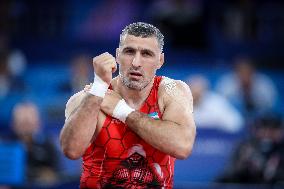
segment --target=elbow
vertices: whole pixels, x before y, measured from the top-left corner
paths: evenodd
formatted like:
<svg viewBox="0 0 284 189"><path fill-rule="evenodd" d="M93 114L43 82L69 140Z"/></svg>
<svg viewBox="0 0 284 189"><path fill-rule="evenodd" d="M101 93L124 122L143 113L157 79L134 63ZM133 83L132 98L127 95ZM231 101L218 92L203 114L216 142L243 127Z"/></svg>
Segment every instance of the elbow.
<svg viewBox="0 0 284 189"><path fill-rule="evenodd" d="M69 147L63 146L61 146L63 153L66 157L72 160L76 160L80 158L81 158L82 155L81 152L75 150Z"/></svg>
<svg viewBox="0 0 284 189"><path fill-rule="evenodd" d="M79 149L75 148L75 145L69 142L68 142L60 137L60 143L61 149L64 155L68 158L72 160L76 160L78 159L82 156L82 152Z"/></svg>
<svg viewBox="0 0 284 189"><path fill-rule="evenodd" d="M186 159L190 156L192 152L193 146L192 144L187 144L183 145L182 147L180 147L179 151L175 154L175 158L182 160Z"/></svg>
<svg viewBox="0 0 284 189"><path fill-rule="evenodd" d="M194 128L193 132L189 133L188 137L185 137L185 140L182 142L181 142L176 154L175 153L175 158L183 160L188 158L192 153L195 140L196 132Z"/></svg>
<svg viewBox="0 0 284 189"><path fill-rule="evenodd" d="M79 145L73 142L77 140L71 139L71 138L66 136L66 134L63 129L61 132L59 137L61 150L66 157L72 160L76 160L80 158L81 158L82 154L83 154L81 148L77 147L75 147Z"/></svg>
<svg viewBox="0 0 284 189"><path fill-rule="evenodd" d="M76 160L81 158L81 155L77 155L79 154L75 152L75 153L71 151L64 151L64 155L68 158L72 160Z"/></svg>

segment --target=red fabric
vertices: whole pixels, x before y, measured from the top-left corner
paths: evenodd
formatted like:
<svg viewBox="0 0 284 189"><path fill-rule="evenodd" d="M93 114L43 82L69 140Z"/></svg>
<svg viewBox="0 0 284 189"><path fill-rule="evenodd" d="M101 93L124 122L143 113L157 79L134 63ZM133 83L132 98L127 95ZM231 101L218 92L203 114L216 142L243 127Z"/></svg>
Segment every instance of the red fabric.
<svg viewBox="0 0 284 189"><path fill-rule="evenodd" d="M83 172L81 178L80 188L131 188L135 189L154 188L173 188L173 183L174 163L175 159L167 154L161 152L148 144L131 130L125 124L114 118L107 116L101 131L96 139L88 148L83 156ZM162 77L157 76L155 79L154 84L148 97L140 109L140 112L153 115L157 115L161 118L161 113L158 106L158 89Z"/></svg>

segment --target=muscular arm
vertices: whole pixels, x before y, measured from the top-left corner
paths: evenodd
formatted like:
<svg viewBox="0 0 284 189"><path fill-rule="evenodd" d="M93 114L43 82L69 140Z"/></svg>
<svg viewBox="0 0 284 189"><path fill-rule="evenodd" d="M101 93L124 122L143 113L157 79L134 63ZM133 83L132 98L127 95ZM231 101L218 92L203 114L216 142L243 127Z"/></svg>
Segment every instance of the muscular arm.
<svg viewBox="0 0 284 189"><path fill-rule="evenodd" d="M142 113L135 111L129 114L126 120L126 124L136 133L148 143L161 151L179 159L184 159L189 156L192 150L195 138L196 129L193 117L192 108L192 96L189 88L186 84L172 80L168 82L163 84L160 88L159 93L162 97L162 100L164 104L164 111L163 116L161 120L155 120Z"/></svg>
<svg viewBox="0 0 284 189"><path fill-rule="evenodd" d="M60 136L60 141L61 147L64 153L68 158L73 159L77 159L81 157L90 143L94 134L96 129L98 113L100 109L100 105L102 101L102 98L97 97L86 92L81 91L71 97L67 103L65 113L66 118L64 126L61 131Z"/></svg>
<svg viewBox="0 0 284 189"><path fill-rule="evenodd" d="M107 87L110 83L112 78L112 74L116 69L116 65L115 58L110 54L106 52L98 56L93 59L93 65L94 69L95 77L92 90L92 95L88 92L82 91L71 97L68 102L66 108L66 118L64 126L60 134L60 141L61 147L64 153L68 158L73 159L77 159L81 157L91 142L96 130L98 119L98 114L100 110L100 106L103 100L102 92L104 92L104 86L107 91Z"/></svg>

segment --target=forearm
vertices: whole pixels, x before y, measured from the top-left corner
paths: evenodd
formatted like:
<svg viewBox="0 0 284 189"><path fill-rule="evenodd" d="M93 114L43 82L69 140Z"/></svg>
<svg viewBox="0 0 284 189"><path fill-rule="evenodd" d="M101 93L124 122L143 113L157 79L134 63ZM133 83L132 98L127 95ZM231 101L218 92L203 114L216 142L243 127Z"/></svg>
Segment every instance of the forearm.
<svg viewBox="0 0 284 189"><path fill-rule="evenodd" d="M98 113L100 109L100 105L103 99L90 94L87 94L84 98L79 106L74 111L66 121L60 135L60 139L61 147L65 155L71 159L75 159L80 158L90 143L95 132L96 128Z"/></svg>
<svg viewBox="0 0 284 189"><path fill-rule="evenodd" d="M155 120L148 117L148 116L137 111L134 111L128 115L126 120L126 124L137 134L148 143L157 149L161 151L179 159L183 159L187 157L191 152L193 145L195 137L195 128L194 124L185 126L179 125L171 121L161 120Z"/></svg>

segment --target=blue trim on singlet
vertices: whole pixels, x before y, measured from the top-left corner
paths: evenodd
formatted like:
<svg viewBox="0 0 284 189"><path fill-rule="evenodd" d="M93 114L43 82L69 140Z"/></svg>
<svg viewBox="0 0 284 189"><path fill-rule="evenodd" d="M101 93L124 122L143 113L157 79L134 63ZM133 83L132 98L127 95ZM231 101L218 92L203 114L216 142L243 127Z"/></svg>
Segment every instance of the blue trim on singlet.
<svg viewBox="0 0 284 189"><path fill-rule="evenodd" d="M158 113L159 112L153 112L149 114L148 115L148 116L156 120L160 119Z"/></svg>

